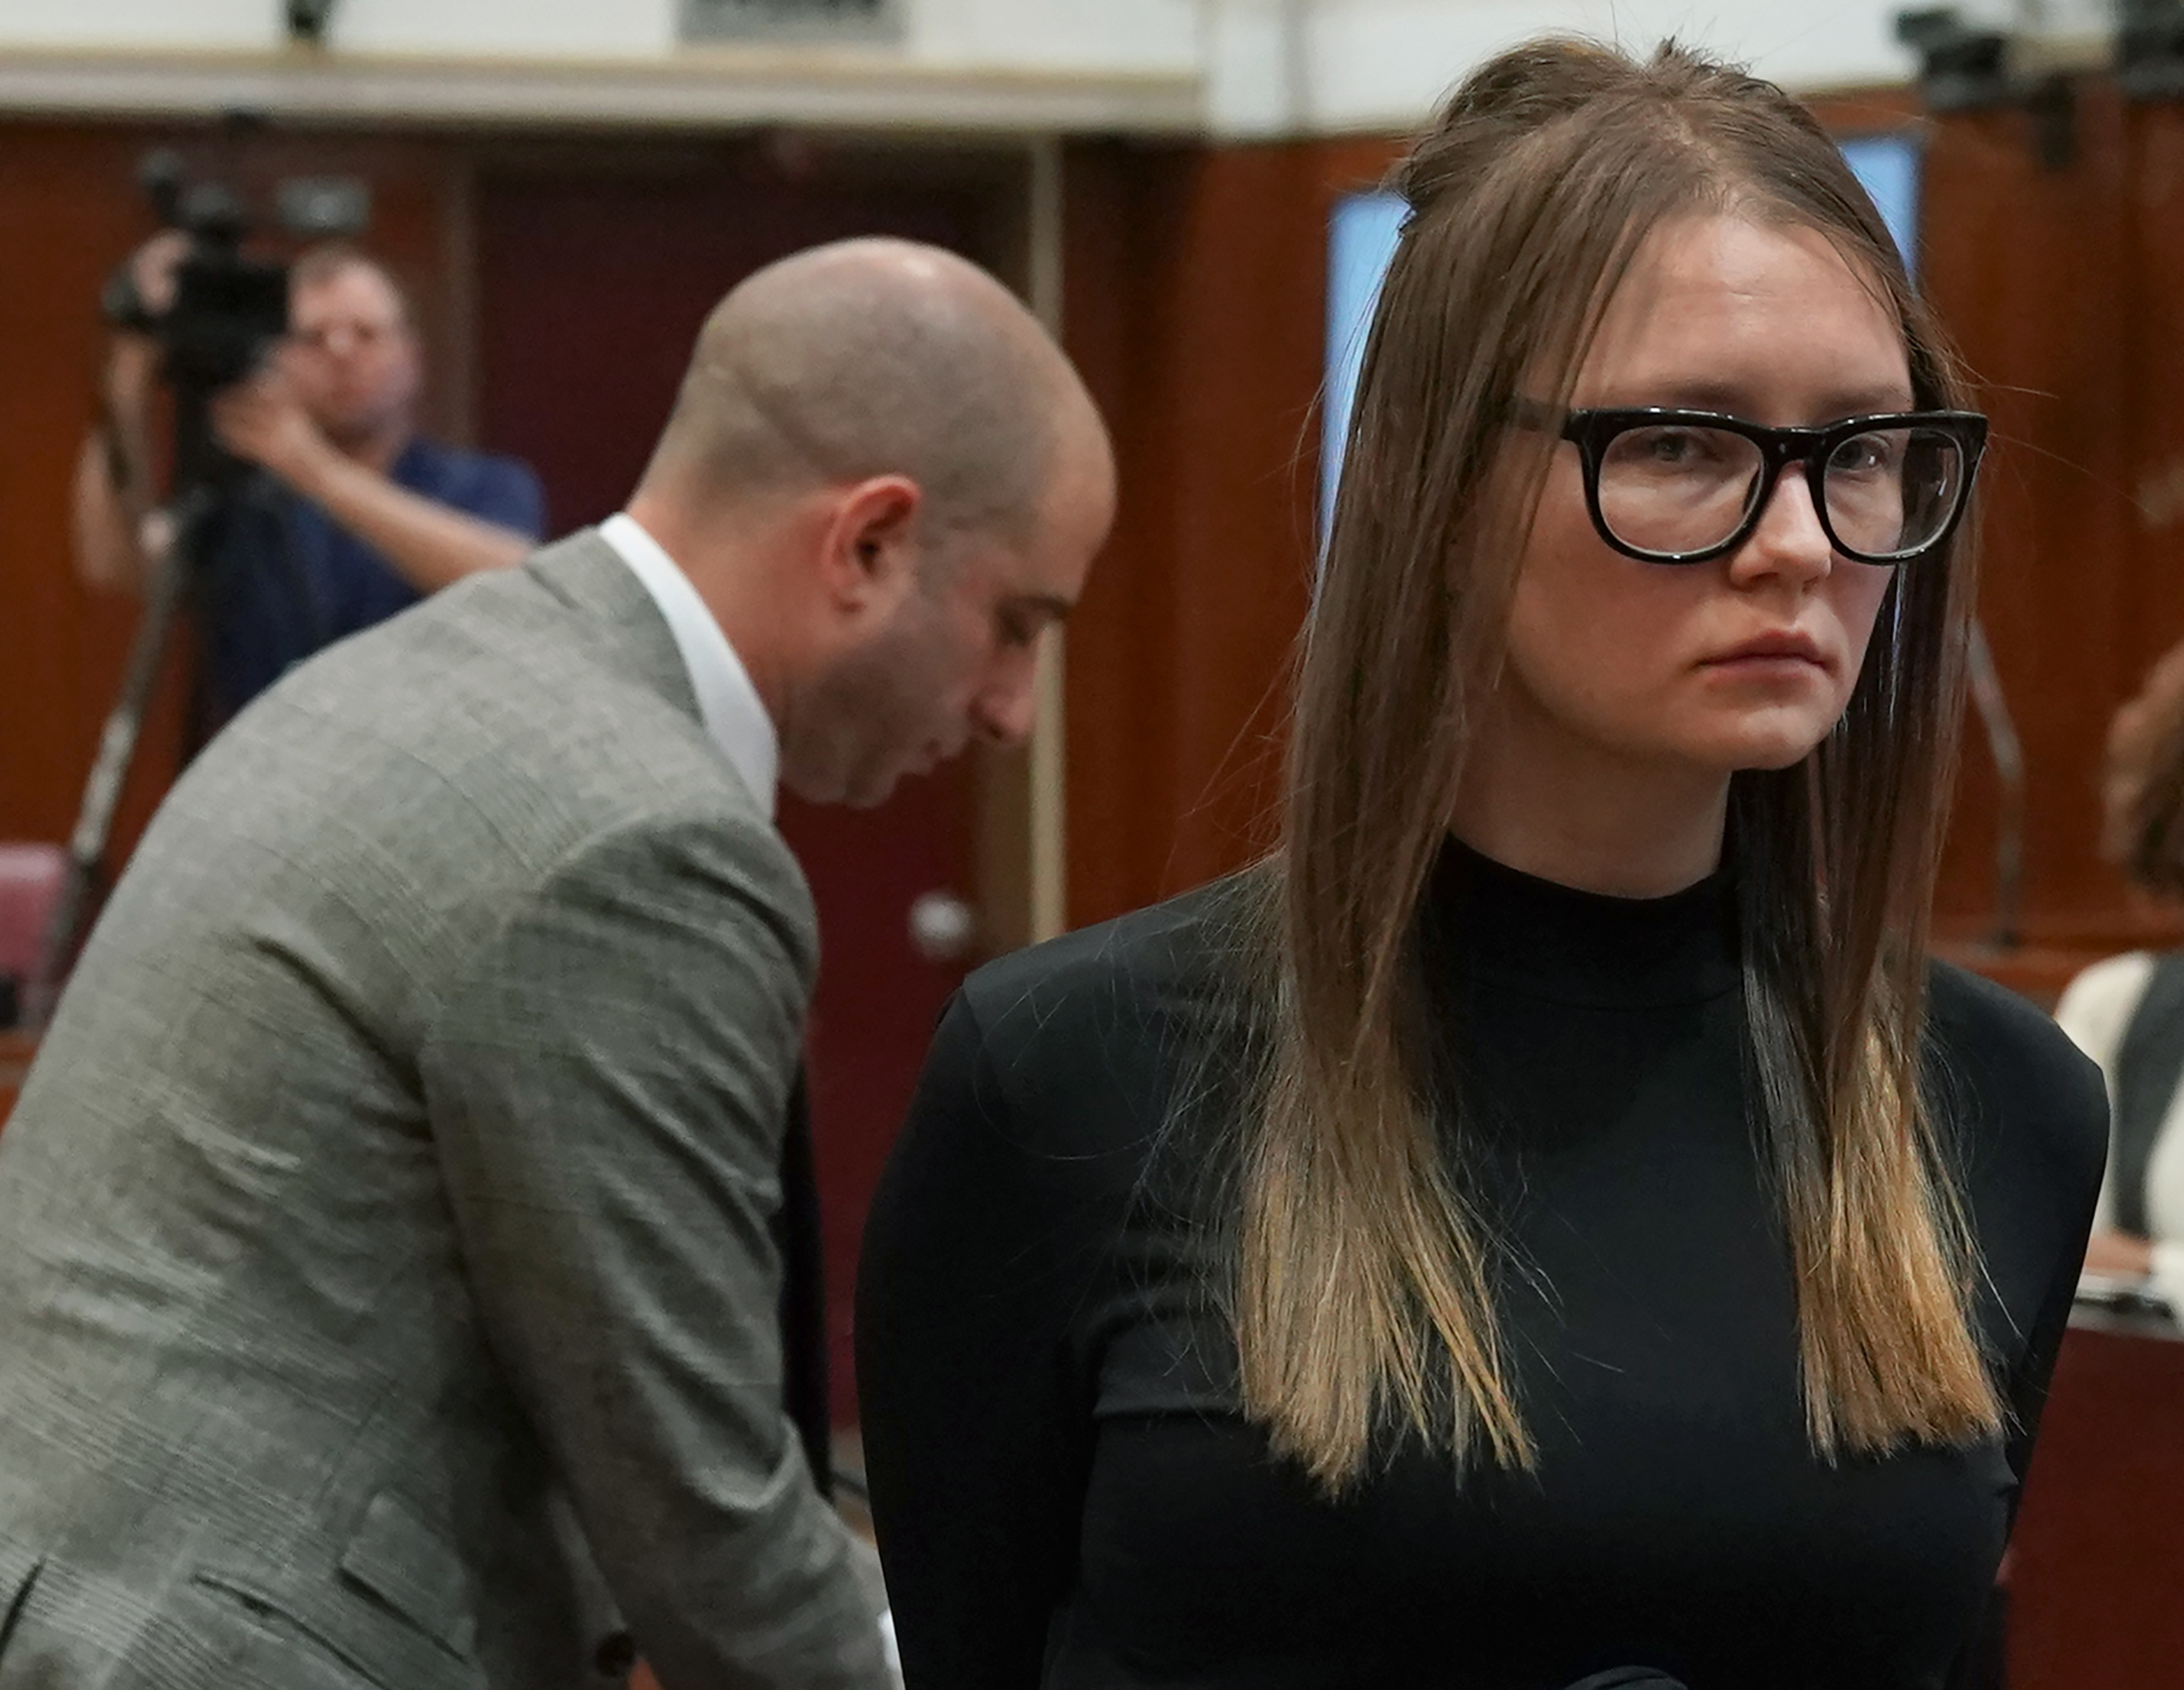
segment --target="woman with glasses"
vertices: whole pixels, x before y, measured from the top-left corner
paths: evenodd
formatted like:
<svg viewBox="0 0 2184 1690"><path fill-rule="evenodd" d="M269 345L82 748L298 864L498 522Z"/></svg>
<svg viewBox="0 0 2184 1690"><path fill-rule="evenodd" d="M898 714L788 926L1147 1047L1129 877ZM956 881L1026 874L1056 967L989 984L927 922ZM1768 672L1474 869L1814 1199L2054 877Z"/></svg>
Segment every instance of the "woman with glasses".
<svg viewBox="0 0 2184 1690"><path fill-rule="evenodd" d="M1299 680L1279 850L1232 880L982 970L950 1009L872 1217L861 1270L858 1364L873 1503L910 1690L1058 1687L1545 1690L1634 1667L1708 1690L1937 1687L1964 1662L2003 1551L2100 1179L2104 1110L2098 1075L2031 1007L1923 953L1973 579L1964 517L1985 433L1871 204L1815 121L1774 87L1671 47L1648 62L1552 40L1496 58L1464 82L1394 179L1411 212L1377 309Z"/></svg>

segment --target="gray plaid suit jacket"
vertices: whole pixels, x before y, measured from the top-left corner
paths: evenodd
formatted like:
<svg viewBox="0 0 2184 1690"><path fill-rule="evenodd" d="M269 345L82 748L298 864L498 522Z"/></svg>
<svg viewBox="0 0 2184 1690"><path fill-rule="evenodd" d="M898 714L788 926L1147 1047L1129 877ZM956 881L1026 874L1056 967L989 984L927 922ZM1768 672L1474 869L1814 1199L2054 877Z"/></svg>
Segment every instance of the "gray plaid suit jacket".
<svg viewBox="0 0 2184 1690"><path fill-rule="evenodd" d="M793 858L700 725L687 674L652 600L603 540L586 532L333 648L286 678L208 748L168 798L96 930L0 1144L0 1688L133 1690L495 1690L600 1683L599 1576L668 1687L876 1686L885 1682L872 1599L784 1413L774 1215L783 1123L816 956L812 906Z"/></svg>

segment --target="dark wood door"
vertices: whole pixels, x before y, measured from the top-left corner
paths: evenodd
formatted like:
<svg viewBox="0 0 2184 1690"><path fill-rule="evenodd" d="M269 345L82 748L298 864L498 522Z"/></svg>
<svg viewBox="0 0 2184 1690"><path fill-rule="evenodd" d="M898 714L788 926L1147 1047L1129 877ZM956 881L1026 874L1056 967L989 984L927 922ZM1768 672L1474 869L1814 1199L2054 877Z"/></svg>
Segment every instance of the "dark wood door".
<svg viewBox="0 0 2184 1690"><path fill-rule="evenodd" d="M557 531L593 522L617 509L637 479L666 416L702 319L733 283L773 259L813 242L866 232L911 236L975 253L983 208L961 189L759 180L728 166L713 170L519 170L482 175L476 193L480 433L537 467ZM939 889L972 898L972 782L960 766L905 785L884 807L861 814L783 801L781 826L811 882L821 921L822 959L810 1041L813 1110L827 1248L829 1322L837 1421L855 1418L850 1309L859 1235L878 1173L900 1123L938 1010L961 976L961 967L928 962L911 944L908 910L919 894Z"/></svg>

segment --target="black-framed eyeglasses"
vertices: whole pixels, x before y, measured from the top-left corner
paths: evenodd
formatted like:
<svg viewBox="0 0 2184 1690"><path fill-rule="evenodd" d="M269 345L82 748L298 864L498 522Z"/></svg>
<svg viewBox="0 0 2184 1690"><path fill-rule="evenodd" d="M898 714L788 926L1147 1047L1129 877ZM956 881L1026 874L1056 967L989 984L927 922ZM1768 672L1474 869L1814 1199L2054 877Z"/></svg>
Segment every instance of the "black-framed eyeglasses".
<svg viewBox="0 0 2184 1690"><path fill-rule="evenodd" d="M1803 465L1821 525L1836 553L1855 562L1892 565L1913 561L1944 544L1963 514L1986 437L1986 418L1975 412L1936 410L1857 416L1814 427L1770 427L1718 412L1667 408L1585 409L1563 413L1530 401L1518 401L1513 416L1521 425L1552 431L1580 448L1589 515L1602 538L1617 551L1641 561L1674 564L1704 563L1733 552L1750 536L1769 503L1785 467Z"/></svg>

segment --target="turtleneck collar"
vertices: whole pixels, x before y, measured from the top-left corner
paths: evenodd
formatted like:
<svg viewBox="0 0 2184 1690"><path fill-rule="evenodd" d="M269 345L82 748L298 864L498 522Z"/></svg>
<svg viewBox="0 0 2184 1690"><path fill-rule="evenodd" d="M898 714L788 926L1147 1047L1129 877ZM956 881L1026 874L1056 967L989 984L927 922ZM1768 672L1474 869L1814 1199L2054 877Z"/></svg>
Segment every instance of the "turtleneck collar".
<svg viewBox="0 0 2184 1690"><path fill-rule="evenodd" d="M1486 857L1451 835L1440 852L1427 891L1426 914L1432 950L1468 975L1515 987L1533 997L1576 1005L1602 1007L1660 1006L1702 1001L1739 989L1741 981L1734 876L1725 868L1668 897L1633 898L1585 892L1528 875Z"/></svg>

